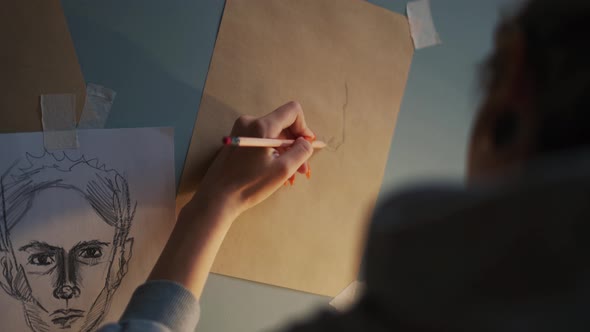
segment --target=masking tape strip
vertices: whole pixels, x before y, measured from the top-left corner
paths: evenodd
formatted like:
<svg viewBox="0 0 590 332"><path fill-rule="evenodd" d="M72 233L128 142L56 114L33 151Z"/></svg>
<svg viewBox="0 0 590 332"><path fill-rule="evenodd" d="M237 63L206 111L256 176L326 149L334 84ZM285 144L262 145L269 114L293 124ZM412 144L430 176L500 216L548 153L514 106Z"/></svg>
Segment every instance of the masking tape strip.
<svg viewBox="0 0 590 332"><path fill-rule="evenodd" d="M52 150L73 149L78 148L78 140L76 128L75 101L75 94L48 94L46 95L41 95L40 99L42 115L42 122L44 133L44 145L47 150Z"/></svg>
<svg viewBox="0 0 590 332"><path fill-rule="evenodd" d="M86 90L86 98L80 121L78 125L78 129L102 129L105 125L111 110L112 104L117 93L111 89L96 84L88 83Z"/></svg>
<svg viewBox="0 0 590 332"><path fill-rule="evenodd" d="M365 286L364 282L355 281L350 284L340 293L328 303L338 311L345 311L350 308L359 300L364 290Z"/></svg>
<svg viewBox="0 0 590 332"><path fill-rule="evenodd" d="M410 26L411 34L414 44L415 49L420 49L440 44L442 43L434 25L431 12L430 0L411 1L407 3L407 14Z"/></svg>

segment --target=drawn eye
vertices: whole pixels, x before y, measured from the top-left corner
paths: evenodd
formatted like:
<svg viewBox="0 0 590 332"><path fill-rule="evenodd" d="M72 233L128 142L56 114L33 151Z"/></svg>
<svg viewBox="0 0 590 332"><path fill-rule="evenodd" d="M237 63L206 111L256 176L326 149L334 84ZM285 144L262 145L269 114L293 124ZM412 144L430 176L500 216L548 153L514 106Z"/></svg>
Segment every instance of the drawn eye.
<svg viewBox="0 0 590 332"><path fill-rule="evenodd" d="M55 263L55 258L54 254L36 254L29 256L28 262L33 265L42 266L47 266L52 264Z"/></svg>
<svg viewBox="0 0 590 332"><path fill-rule="evenodd" d="M100 258L102 255L102 251L100 247L89 247L82 249L79 253L79 257L87 259Z"/></svg>

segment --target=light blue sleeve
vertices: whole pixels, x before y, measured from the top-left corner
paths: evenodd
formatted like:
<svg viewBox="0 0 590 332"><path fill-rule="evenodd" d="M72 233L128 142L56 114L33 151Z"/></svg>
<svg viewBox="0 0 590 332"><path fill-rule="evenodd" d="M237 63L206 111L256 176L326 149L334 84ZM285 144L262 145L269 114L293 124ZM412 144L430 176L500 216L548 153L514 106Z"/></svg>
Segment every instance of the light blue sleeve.
<svg viewBox="0 0 590 332"><path fill-rule="evenodd" d="M100 328L97 332L193 332L196 328L200 314L200 308L197 300L189 290L174 282L161 280L162 281L149 281L137 288L121 318L118 323L110 323Z"/></svg>

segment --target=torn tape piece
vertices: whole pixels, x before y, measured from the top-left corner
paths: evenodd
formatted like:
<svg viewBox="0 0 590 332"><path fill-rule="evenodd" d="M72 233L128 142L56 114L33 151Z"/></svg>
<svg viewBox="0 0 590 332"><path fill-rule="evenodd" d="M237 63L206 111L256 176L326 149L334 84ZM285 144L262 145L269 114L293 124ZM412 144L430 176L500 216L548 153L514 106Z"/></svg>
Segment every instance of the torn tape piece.
<svg viewBox="0 0 590 332"><path fill-rule="evenodd" d="M47 94L40 97L42 116L42 122L44 134L44 145L47 150L76 149L79 145L76 128L75 101L75 94Z"/></svg>
<svg viewBox="0 0 590 332"><path fill-rule="evenodd" d="M364 290L365 286L363 282L355 281L350 284L340 293L328 303L338 311L345 311L358 301Z"/></svg>
<svg viewBox="0 0 590 332"><path fill-rule="evenodd" d="M411 1L407 3L407 13L412 37L415 49L420 49L440 44L442 43L434 25L431 11L430 0Z"/></svg>
<svg viewBox="0 0 590 332"><path fill-rule="evenodd" d="M88 83L86 90L86 99L80 120L78 125L78 129L102 129L105 125L111 110L112 104L117 93L111 89L96 84Z"/></svg>

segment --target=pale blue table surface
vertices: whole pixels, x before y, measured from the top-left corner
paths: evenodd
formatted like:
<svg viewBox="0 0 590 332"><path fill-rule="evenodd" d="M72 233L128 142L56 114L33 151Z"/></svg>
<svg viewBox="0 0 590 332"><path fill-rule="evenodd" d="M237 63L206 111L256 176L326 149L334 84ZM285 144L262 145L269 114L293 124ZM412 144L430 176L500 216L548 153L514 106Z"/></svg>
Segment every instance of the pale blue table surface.
<svg viewBox="0 0 590 332"><path fill-rule="evenodd" d="M113 128L154 126L171 126L175 128L175 165L177 180L180 176L195 121L224 4L224 0L171 0L167 1L145 0L62 0L63 5L85 80L112 88L117 94L107 126ZM394 136L381 192L398 189L410 182L433 179L460 180L463 175L466 143L478 100L477 78L478 66L490 50L493 29L501 11L510 0L432 0L433 18L444 44L439 46L416 51ZM328 302L327 298L215 275L210 278L202 298L202 320L197 331L208 332L236 331L249 332L279 325L286 319L298 316ZM376 4L405 15L406 0L372 0Z"/></svg>

